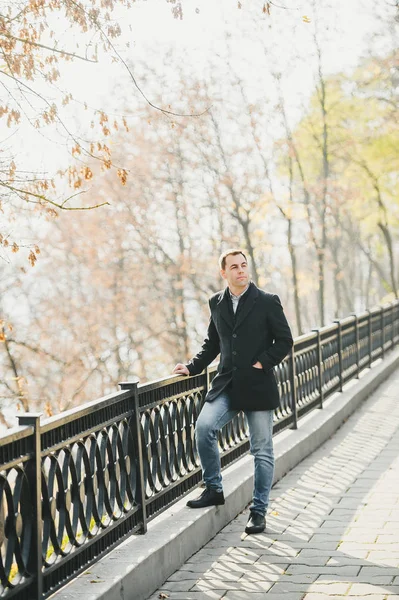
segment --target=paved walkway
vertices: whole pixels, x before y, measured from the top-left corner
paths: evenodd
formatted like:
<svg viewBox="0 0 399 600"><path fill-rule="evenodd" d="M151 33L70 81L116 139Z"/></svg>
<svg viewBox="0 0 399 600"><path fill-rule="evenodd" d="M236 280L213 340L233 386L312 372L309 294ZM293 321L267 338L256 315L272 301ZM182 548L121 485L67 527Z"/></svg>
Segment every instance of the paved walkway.
<svg viewBox="0 0 399 600"><path fill-rule="evenodd" d="M151 596L150 600L265 600L341 600L348 598L372 600L399 600L399 372L395 372L362 406L329 441L280 480L273 489L265 534L249 536L243 533L248 516L248 509L242 513L168 579L162 587Z"/></svg>

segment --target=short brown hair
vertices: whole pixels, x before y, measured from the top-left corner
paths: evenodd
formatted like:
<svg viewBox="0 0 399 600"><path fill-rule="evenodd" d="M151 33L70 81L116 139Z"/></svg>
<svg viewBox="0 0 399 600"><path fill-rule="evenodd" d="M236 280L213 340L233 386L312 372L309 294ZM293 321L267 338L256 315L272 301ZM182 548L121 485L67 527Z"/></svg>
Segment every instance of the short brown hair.
<svg viewBox="0 0 399 600"><path fill-rule="evenodd" d="M219 260L219 265L221 270L225 270L226 264L226 260L227 256L231 255L235 255L242 254L244 257L247 262L247 258L243 250L238 248L232 248L234 249L229 249L225 251L220 255Z"/></svg>

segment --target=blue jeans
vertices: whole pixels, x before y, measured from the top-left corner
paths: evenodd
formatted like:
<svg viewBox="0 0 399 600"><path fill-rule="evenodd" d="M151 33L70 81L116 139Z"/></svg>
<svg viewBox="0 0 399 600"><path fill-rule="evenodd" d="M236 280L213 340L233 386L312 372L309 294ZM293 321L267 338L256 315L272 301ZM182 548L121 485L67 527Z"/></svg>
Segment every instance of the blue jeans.
<svg viewBox="0 0 399 600"><path fill-rule="evenodd" d="M205 487L222 492L222 481L220 457L217 435L220 429L241 411L231 409L228 394L224 391L213 402L205 402L196 424L196 443L201 462ZM270 490L273 482L274 466L274 459L272 435L273 427L273 410L265 411L244 411L248 422L250 438L250 451L254 458L254 483L253 500L250 510L264 516L268 507Z"/></svg>

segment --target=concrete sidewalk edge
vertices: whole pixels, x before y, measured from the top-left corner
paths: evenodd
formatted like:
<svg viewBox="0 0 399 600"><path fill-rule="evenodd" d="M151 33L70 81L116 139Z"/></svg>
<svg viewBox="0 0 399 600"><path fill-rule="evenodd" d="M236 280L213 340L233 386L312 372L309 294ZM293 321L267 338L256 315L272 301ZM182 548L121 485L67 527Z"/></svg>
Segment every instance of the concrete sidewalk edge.
<svg viewBox="0 0 399 600"><path fill-rule="evenodd" d="M224 489L226 502L224 506L193 510L186 507L187 500L198 495L198 488L148 524L148 534L129 538L109 554L62 589L51 596L51 600L72 600L76 599L95 600L144 600L157 590L171 574L182 566L186 560L211 540L216 534L239 514L251 501L253 481L253 465L251 456L247 455L223 472ZM358 407L366 399L380 386L399 365L399 348L390 352L383 361L379 361L370 369L363 372L359 380L351 380L345 387L343 392L335 394L325 402L323 410L315 410L300 420L298 430L287 430L277 434L274 440L276 463L274 483L278 480L326 441Z"/></svg>

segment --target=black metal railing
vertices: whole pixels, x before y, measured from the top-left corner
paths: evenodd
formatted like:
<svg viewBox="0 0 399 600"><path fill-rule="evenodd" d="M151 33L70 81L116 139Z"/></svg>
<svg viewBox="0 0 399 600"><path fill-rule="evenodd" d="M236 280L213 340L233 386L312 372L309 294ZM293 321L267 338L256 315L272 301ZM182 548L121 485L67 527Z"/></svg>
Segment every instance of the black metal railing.
<svg viewBox="0 0 399 600"><path fill-rule="evenodd" d="M0 597L30 600L45 598L133 533L145 533L148 522L201 482L201 472L194 442L195 425L204 397L216 370L215 365L200 375L188 378L175 376L142 385L135 381L120 384L121 391L41 422L38 413L20 416L20 426L0 440ZM360 371L379 359L399 341L399 300L391 304L349 317L297 338L290 354L276 369L282 406L275 411L274 431L297 427L298 419L312 409L322 407L324 399L341 389L349 379L359 377ZM222 466L230 464L249 450L247 427L242 412L233 421L224 427L219 436Z"/></svg>

